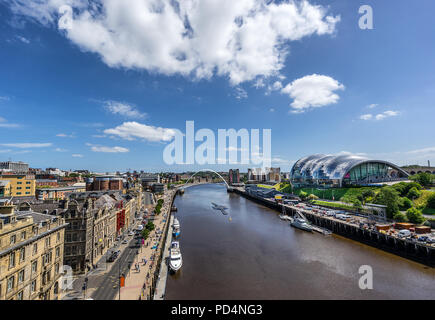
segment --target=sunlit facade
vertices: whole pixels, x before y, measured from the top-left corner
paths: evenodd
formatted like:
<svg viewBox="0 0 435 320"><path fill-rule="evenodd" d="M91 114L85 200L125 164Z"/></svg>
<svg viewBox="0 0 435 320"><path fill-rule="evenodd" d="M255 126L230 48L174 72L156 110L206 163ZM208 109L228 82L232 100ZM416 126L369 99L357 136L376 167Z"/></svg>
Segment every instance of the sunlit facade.
<svg viewBox="0 0 435 320"><path fill-rule="evenodd" d="M363 157L351 155L332 155L316 154L301 159L296 162L290 172L291 179L293 186L314 186L337 187L355 185L368 185L376 183L395 181L408 178L408 173L392 163L380 160L371 160Z"/></svg>

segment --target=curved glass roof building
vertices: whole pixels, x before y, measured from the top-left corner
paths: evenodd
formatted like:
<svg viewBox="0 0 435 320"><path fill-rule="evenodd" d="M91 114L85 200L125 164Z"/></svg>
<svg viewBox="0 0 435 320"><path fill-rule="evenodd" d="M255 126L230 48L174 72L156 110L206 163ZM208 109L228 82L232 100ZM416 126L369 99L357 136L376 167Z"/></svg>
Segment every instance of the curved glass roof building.
<svg viewBox="0 0 435 320"><path fill-rule="evenodd" d="M400 180L409 177L408 173L403 170L399 167L386 161L378 160L374 160L354 155L335 155L315 154L303 158L297 161L293 166L290 173L291 180L294 185L303 186L321 186L365 185Z"/></svg>

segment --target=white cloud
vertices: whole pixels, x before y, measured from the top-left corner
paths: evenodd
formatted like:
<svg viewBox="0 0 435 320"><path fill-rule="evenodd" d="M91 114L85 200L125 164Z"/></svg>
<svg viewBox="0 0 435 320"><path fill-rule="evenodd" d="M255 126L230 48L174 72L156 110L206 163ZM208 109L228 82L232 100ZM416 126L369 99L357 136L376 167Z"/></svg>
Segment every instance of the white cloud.
<svg viewBox="0 0 435 320"><path fill-rule="evenodd" d="M97 0L90 2L86 0L44 0L34 1L12 0L10 6L15 13L29 16L45 25L55 25L60 4L70 4L75 10L71 28L64 32L65 36L84 51L97 53L104 62L111 67L133 69L142 69L167 75L179 74L199 78L211 78L214 74L229 78L231 84L235 85L261 77L277 76L282 68L289 50L288 43L313 35L329 35L334 33L336 24L340 21L340 16L327 15L327 7L312 4L307 0L298 1L286 0L281 2L253 0L186 0L182 1L166 0L131 0L127 1L111 0Z"/></svg>
<svg viewBox="0 0 435 320"><path fill-rule="evenodd" d="M2 146L10 147L15 148L23 148L21 149L30 148L39 148L48 147L52 146L52 143L8 143L4 144L0 144Z"/></svg>
<svg viewBox="0 0 435 320"><path fill-rule="evenodd" d="M119 146L111 147L97 145L93 145L88 143L86 145L91 147L91 151L95 152L110 153L126 153L130 151L128 148L120 147Z"/></svg>
<svg viewBox="0 0 435 320"><path fill-rule="evenodd" d="M82 158L85 157L81 154L72 154L72 157L77 158Z"/></svg>
<svg viewBox="0 0 435 320"><path fill-rule="evenodd" d="M7 96L0 96L0 101L8 101L11 99Z"/></svg>
<svg viewBox="0 0 435 320"><path fill-rule="evenodd" d="M375 117L376 120L382 120L388 117L392 117L396 116L400 114L398 111L394 111L388 110L390 111L386 111L380 114L377 114Z"/></svg>
<svg viewBox="0 0 435 320"><path fill-rule="evenodd" d="M112 129L108 129L104 130L105 134L117 136L124 139L129 140L133 140L137 138L142 139L153 142L168 141L172 140L176 132L174 129L150 126L139 123L134 121L132 122L124 122L123 124Z"/></svg>
<svg viewBox="0 0 435 320"><path fill-rule="evenodd" d="M17 35L16 38L22 42L26 44L29 44L30 42L31 41L26 38L22 36Z"/></svg>
<svg viewBox="0 0 435 320"><path fill-rule="evenodd" d="M409 151L406 153L411 154L430 154L435 153L435 147L429 147L425 148Z"/></svg>
<svg viewBox="0 0 435 320"><path fill-rule="evenodd" d="M10 149L0 149L0 153L9 153L13 151Z"/></svg>
<svg viewBox="0 0 435 320"><path fill-rule="evenodd" d="M236 87L235 89L235 93L234 94L236 98L237 100L238 98L238 100L247 98L248 96L247 91L240 87Z"/></svg>
<svg viewBox="0 0 435 320"><path fill-rule="evenodd" d="M57 148L54 150L57 152L67 152L68 150L67 149Z"/></svg>
<svg viewBox="0 0 435 320"><path fill-rule="evenodd" d="M360 119L363 120L369 120L373 118L373 115L371 114L364 114L360 116Z"/></svg>
<svg viewBox="0 0 435 320"><path fill-rule="evenodd" d="M367 106L367 108L372 109L378 106L378 104L371 104Z"/></svg>
<svg viewBox="0 0 435 320"><path fill-rule="evenodd" d="M362 120L375 120L379 121L389 117L392 117L397 116L401 113L399 111L395 111L389 110L375 115L371 114L364 114L359 117Z"/></svg>
<svg viewBox="0 0 435 320"><path fill-rule="evenodd" d="M146 117L146 113L142 113L139 111L134 107L126 103L114 101L107 101L103 104L105 104L105 109L113 114L118 114L122 116L133 118L142 118Z"/></svg>
<svg viewBox="0 0 435 320"><path fill-rule="evenodd" d="M269 111L271 112L275 112L275 109L274 108L270 108Z"/></svg>
<svg viewBox="0 0 435 320"><path fill-rule="evenodd" d="M21 126L18 124L11 123L7 122L7 120L1 117L0 118L0 128L17 128Z"/></svg>
<svg viewBox="0 0 435 320"><path fill-rule="evenodd" d="M281 89L281 92L289 95L294 101L291 103L292 113L301 113L310 108L317 108L336 103L338 102L339 96L333 91L340 90L344 90L345 87L336 80L328 76L323 75L313 74L295 80Z"/></svg>
<svg viewBox="0 0 435 320"><path fill-rule="evenodd" d="M68 134L60 133L56 135L57 137L68 138L75 138L74 134Z"/></svg>

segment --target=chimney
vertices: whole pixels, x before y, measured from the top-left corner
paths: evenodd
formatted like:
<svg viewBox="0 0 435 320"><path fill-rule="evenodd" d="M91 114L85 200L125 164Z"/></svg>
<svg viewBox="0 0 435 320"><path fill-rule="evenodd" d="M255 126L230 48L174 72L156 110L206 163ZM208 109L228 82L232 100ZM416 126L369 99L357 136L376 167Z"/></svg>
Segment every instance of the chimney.
<svg viewBox="0 0 435 320"><path fill-rule="evenodd" d="M428 160L428 167L430 167L430 160Z"/></svg>

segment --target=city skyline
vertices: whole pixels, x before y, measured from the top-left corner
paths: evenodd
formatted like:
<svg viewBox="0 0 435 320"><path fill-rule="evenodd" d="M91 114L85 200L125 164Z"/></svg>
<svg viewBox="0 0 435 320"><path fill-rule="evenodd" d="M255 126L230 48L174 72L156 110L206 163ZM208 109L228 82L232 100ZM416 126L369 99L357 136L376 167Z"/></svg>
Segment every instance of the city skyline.
<svg viewBox="0 0 435 320"><path fill-rule="evenodd" d="M24 1L0 1L0 13L3 23L0 32L2 70L0 81L0 159L26 162L36 168L87 169L98 171L118 171L132 170L185 172L210 167L218 171L239 168L244 170L255 165L164 165L162 159L163 149L171 140L171 129L184 130L186 121L193 120L198 128L221 129L272 128L272 166L288 171L296 160L314 153L340 154L350 153L403 165L435 163L435 148L431 134L434 111L435 85L434 42L424 40L433 37L434 29L429 23L435 5L428 1L413 3L395 0L393 12L391 3L373 3L374 30L361 30L358 25L360 4L347 1L303 1L300 6L285 1L272 2L259 9L250 1L242 1L237 5L215 7L215 1L206 1L204 7L182 7L177 10L164 1L165 9L158 13L139 7L139 3L105 7L106 12L88 18L84 12L92 10L85 1L65 1L75 9L73 30L58 30L57 23L59 18L57 1L41 1L33 11ZM112 21L120 11L131 21L126 25ZM179 23L180 11L189 17L189 27ZM214 21L216 29L208 30L202 24L204 19ZM193 34L187 37L169 36L189 29ZM289 25L288 12L294 12L296 22ZM86 29L98 30L104 42ZM113 45L114 50L107 51L102 43ZM237 21L217 17L243 17ZM227 44L239 41L237 50ZM144 14L135 16L134 9L141 9ZM409 11L418 11L420 16L410 15ZM109 28L114 32L110 37L106 32ZM140 32L145 26L150 32Z"/></svg>

